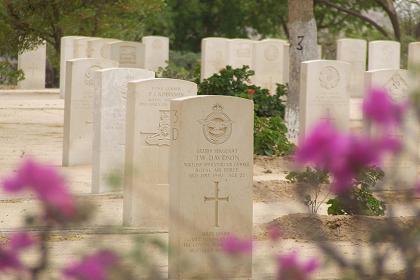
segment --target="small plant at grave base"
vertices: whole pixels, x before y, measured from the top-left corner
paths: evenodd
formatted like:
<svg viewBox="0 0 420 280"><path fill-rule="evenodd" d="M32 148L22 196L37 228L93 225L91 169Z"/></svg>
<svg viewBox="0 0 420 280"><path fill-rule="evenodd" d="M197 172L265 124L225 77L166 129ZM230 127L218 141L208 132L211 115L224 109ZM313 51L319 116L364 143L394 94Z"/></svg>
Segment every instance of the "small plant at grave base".
<svg viewBox="0 0 420 280"><path fill-rule="evenodd" d="M22 70L17 70L10 62L6 61L0 61L0 84L5 85L15 85L20 81L22 81L25 77L25 76Z"/></svg>
<svg viewBox="0 0 420 280"><path fill-rule="evenodd" d="M199 83L200 79L200 70L199 55L195 53L189 52L184 52L170 51L170 58L167 67L159 67L155 75L159 78L169 78L186 80L192 82Z"/></svg>
<svg viewBox="0 0 420 280"><path fill-rule="evenodd" d="M328 172L324 170L315 169L308 167L303 171L291 171L286 177L289 183L297 183L298 187L298 191L303 198L304 198L304 202L311 212L315 214L318 212L319 208L329 195L329 192L321 199L322 186L330 183ZM308 189L310 193L308 195Z"/></svg>
<svg viewBox="0 0 420 280"><path fill-rule="evenodd" d="M328 215L356 215L379 216L383 216L385 213L386 207L384 202L376 198L370 189L375 186L377 182L383 179L385 173L380 169L375 167L365 169L355 178L354 186L349 194L345 198L341 195L327 201L328 206Z"/></svg>
<svg viewBox="0 0 420 280"><path fill-rule="evenodd" d="M277 91L273 95L266 89L251 84L251 77L255 73L247 66L235 69L228 65L225 69L202 81L199 85L199 94L204 95L224 95L240 97L253 100L254 102L254 153L258 155L264 155L269 156L278 155L288 155L292 153L294 145L287 140L287 129L284 123L285 106L283 100L287 93L286 86L277 83Z"/></svg>

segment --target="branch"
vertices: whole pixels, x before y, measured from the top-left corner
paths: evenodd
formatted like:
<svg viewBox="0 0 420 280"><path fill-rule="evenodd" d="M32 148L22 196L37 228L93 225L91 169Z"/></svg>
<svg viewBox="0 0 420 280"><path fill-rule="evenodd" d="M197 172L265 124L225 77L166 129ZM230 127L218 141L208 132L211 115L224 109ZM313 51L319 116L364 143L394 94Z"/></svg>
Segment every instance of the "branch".
<svg viewBox="0 0 420 280"><path fill-rule="evenodd" d="M389 39L390 37L387 31L374 21L366 16L363 15L354 11L341 6L333 3L327 0L315 0L318 2L324 4L337 10L348 14L359 18L369 23L385 36Z"/></svg>
<svg viewBox="0 0 420 280"><path fill-rule="evenodd" d="M379 0L375 0L375 2L381 6L384 10L388 16L390 20L393 27L394 33L395 38L399 41L401 40L401 34L399 21L398 16L392 1L391 2L386 0L385 1Z"/></svg>

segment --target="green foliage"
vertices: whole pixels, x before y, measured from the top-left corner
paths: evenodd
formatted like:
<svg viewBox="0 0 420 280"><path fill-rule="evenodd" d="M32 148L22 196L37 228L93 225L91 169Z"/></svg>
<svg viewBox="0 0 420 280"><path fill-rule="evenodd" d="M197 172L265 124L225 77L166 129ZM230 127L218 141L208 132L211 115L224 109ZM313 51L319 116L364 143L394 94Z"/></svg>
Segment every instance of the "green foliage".
<svg viewBox="0 0 420 280"><path fill-rule="evenodd" d="M0 61L0 84L12 85L16 85L18 81L20 81L24 79L24 74L22 70L17 70L12 64L7 61Z"/></svg>
<svg viewBox="0 0 420 280"><path fill-rule="evenodd" d="M380 216L384 216L386 207L384 202L377 199L372 193L371 188L375 186L376 183L384 177L384 172L378 168L369 168L362 171L356 179L353 190L345 196L339 196L333 199L328 200L327 203L329 205L328 212L329 215L357 215Z"/></svg>
<svg viewBox="0 0 420 280"><path fill-rule="evenodd" d="M235 69L228 65L225 69L202 81L199 85L199 95L224 95L240 97L253 100L254 102L254 153L260 155L286 155L291 153L294 147L287 139L287 129L284 123L284 119L285 106L282 99L286 94L286 87L279 84L275 94L271 95L268 90L251 84L250 78L255 73L247 66Z"/></svg>
<svg viewBox="0 0 420 280"><path fill-rule="evenodd" d="M168 65L164 68L160 67L156 73L157 77L166 78L181 79L199 83L200 77L200 61L199 54L190 52L183 52L171 51Z"/></svg>
<svg viewBox="0 0 420 280"><path fill-rule="evenodd" d="M278 116L268 117L262 117L254 116L254 153L258 155L265 155L269 156L278 155L287 155L291 154L294 149L294 145L288 141L286 136L287 132L287 129L282 118Z"/></svg>
<svg viewBox="0 0 420 280"><path fill-rule="evenodd" d="M303 198L305 205L310 209L312 213L318 213L319 208L326 199L328 194L321 198L322 186L330 183L328 172L324 170L315 169L308 167L303 171L292 171L285 177L289 183L296 183L298 188L297 190Z"/></svg>

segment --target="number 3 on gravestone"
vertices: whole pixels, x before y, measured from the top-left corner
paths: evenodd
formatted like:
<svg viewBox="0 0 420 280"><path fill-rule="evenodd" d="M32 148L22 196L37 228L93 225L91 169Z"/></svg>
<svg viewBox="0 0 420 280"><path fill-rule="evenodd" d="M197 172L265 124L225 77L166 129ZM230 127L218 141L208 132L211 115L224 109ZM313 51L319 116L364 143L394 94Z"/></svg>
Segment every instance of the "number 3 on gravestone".
<svg viewBox="0 0 420 280"><path fill-rule="evenodd" d="M297 50L303 50L302 41L303 43L304 37L305 36L297 36L298 39Z"/></svg>

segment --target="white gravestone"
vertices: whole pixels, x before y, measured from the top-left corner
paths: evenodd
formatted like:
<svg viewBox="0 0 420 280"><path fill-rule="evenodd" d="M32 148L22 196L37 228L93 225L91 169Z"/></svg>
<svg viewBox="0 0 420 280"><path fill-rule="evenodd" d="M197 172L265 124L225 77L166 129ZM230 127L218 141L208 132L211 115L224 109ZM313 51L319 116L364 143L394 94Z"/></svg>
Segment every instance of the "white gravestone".
<svg viewBox="0 0 420 280"><path fill-rule="evenodd" d="M254 44L253 67L255 74L251 79L255 85L265 88L269 90L271 94L274 94L276 90L276 83L283 84L287 81L284 72L284 50L287 43L286 41L277 39L267 39L262 41L257 42Z"/></svg>
<svg viewBox="0 0 420 280"><path fill-rule="evenodd" d="M99 40L103 38L93 37L80 37L82 38L75 39L74 42L74 58L88 58L89 51L88 48L88 42L94 40Z"/></svg>
<svg viewBox="0 0 420 280"><path fill-rule="evenodd" d="M169 38L161 36L146 36L142 38L142 43L144 44L145 50L144 64L144 68L156 72L160 67L165 68L169 60Z"/></svg>
<svg viewBox="0 0 420 280"><path fill-rule="evenodd" d="M108 59L109 59L106 55L106 44L116 42L120 41L119 40L110 38L103 38L99 39L95 39L89 40L87 42L87 54L89 58Z"/></svg>
<svg viewBox="0 0 420 280"><path fill-rule="evenodd" d="M357 39L350 39L346 38L337 40L337 60L344 61L350 63L351 67L349 81L349 91L350 97L359 98L363 97L364 93L364 74L366 70L367 47L367 43L365 40Z"/></svg>
<svg viewBox="0 0 420 280"><path fill-rule="evenodd" d="M95 71L104 68L118 67L117 63L109 60L95 59L91 58L72 59L66 62L66 82L64 114L64 128L63 151L63 166L68 166L86 164L90 164L92 160L93 110L94 83Z"/></svg>
<svg viewBox="0 0 420 280"><path fill-rule="evenodd" d="M419 90L420 88L420 42L414 42L409 44L408 49L408 68L410 72L411 70L411 82L412 82L411 86L412 90Z"/></svg>
<svg viewBox="0 0 420 280"><path fill-rule="evenodd" d="M96 71L96 77L93 113L93 150L92 173L92 192L97 193L108 192L113 190L109 180L111 176L122 179L124 175L125 153L126 104L127 98L128 82L134 80L154 78L156 73L144 69L124 68L108 68Z"/></svg>
<svg viewBox="0 0 420 280"><path fill-rule="evenodd" d="M222 69L226 67L227 63L228 39L224 38L210 37L202 39L201 46L201 80L207 79L214 74L219 72Z"/></svg>
<svg viewBox="0 0 420 280"><path fill-rule="evenodd" d="M65 36L61 38L60 55L60 97L64 99L65 93L65 89L66 65L66 61L72 59L74 59L75 47L75 40L83 38L83 36Z"/></svg>
<svg viewBox="0 0 420 280"><path fill-rule="evenodd" d="M251 40L247 39L232 39L228 41L228 57L227 64L235 68L241 68L245 65L249 66L252 70L253 65L253 61L254 45L256 41Z"/></svg>
<svg viewBox="0 0 420 280"><path fill-rule="evenodd" d="M126 137L126 156L124 192L124 225L167 228L169 215L168 204L169 197L168 172L168 161L171 135L170 126L170 115L169 100L185 96L192 96L197 94L197 84L182 80L160 78L129 82L127 102Z"/></svg>
<svg viewBox="0 0 420 280"><path fill-rule="evenodd" d="M171 144L170 159L170 216L169 239L170 250L169 259L169 279L192 279L204 275L209 279L221 279L220 275L214 275L214 266L223 271L225 279L250 279L252 275L252 254L247 255L239 262L227 262L220 246L220 239L232 234L242 239L251 240L253 223L252 189L253 181L253 102L242 98L226 96L198 96L171 100L171 125L176 132ZM182 265L183 259L191 265Z"/></svg>
<svg viewBox="0 0 420 280"><path fill-rule="evenodd" d="M370 41L368 48L369 48L368 53L368 70L391 69L400 69L400 43L396 41Z"/></svg>
<svg viewBox="0 0 420 280"><path fill-rule="evenodd" d="M143 44L138 42L121 41L107 44L106 48L108 57L113 60L118 61L120 67L127 68L144 68L144 57L145 49Z"/></svg>
<svg viewBox="0 0 420 280"><path fill-rule="evenodd" d="M23 89L45 89L46 65L46 45L45 43L38 46L34 49L30 50L18 55L18 69L23 71L25 76L24 80L18 82L18 88Z"/></svg>
<svg viewBox="0 0 420 280"><path fill-rule="evenodd" d="M348 91L350 64L346 62L330 60L314 60L302 62L301 66L300 111L300 133L302 137L315 124L320 120L329 120L335 124L341 130L349 130L350 108L350 99Z"/></svg>
<svg viewBox="0 0 420 280"><path fill-rule="evenodd" d="M402 131L396 131L390 132L396 137L401 140L404 147L405 147L404 152L399 155L397 159L385 161L384 168L385 174L390 173L396 168L397 173L393 173L392 179L402 182L402 184L397 186L391 186L396 188L409 187L413 187L416 180L417 172L417 166L413 160L413 155L419 153L419 143L418 139L420 139L419 124L417 123L414 111L408 110L402 125L403 129ZM407 70L393 69L385 69L381 70L366 71L365 75L365 84L366 88L385 88L395 102L407 102L410 90L409 75ZM375 131L370 132L375 133Z"/></svg>

